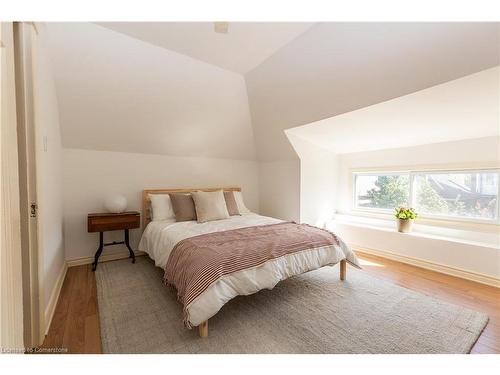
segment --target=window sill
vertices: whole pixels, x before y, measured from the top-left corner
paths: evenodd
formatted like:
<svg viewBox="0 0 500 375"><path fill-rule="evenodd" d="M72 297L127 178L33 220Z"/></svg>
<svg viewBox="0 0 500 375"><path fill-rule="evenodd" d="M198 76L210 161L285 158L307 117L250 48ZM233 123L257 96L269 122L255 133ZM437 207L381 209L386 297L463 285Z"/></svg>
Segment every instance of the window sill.
<svg viewBox="0 0 500 375"><path fill-rule="evenodd" d="M490 233L486 233L479 231L471 230L455 229L447 227L440 227L421 224L413 223L413 231L409 233L401 233L396 230L396 223L394 218L390 219L377 217L377 218L358 215L335 214L332 224L336 223L354 226L363 228L379 230L397 234L397 235L435 239L491 248L500 250L500 242L498 232Z"/></svg>
<svg viewBox="0 0 500 375"><path fill-rule="evenodd" d="M419 216L417 220L418 225L426 226L430 228L434 227L440 230L444 228L476 232L491 233L500 233L500 227L499 223L478 221L470 221L451 219L425 217ZM394 221L395 219L393 213L358 209L352 209L354 210L338 212L337 215L342 215L362 218L381 219L387 221Z"/></svg>

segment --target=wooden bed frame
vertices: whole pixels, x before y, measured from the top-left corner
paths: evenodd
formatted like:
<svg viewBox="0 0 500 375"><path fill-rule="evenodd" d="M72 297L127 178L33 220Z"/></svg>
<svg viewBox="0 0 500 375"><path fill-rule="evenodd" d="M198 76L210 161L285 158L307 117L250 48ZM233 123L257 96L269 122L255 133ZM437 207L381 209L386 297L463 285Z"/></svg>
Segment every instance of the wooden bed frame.
<svg viewBox="0 0 500 375"><path fill-rule="evenodd" d="M196 191L203 191L208 192L221 190L226 191L241 191L241 187L219 187L215 188L199 188L185 189L187 188L179 189L144 189L142 195L142 209L143 225L143 229L148 225L151 220L151 203L149 195L152 194L185 193L190 193ZM208 337L208 320L203 322L198 326L199 332L199 336L203 338ZM345 259L340 261L340 280L344 281L346 277L347 263Z"/></svg>

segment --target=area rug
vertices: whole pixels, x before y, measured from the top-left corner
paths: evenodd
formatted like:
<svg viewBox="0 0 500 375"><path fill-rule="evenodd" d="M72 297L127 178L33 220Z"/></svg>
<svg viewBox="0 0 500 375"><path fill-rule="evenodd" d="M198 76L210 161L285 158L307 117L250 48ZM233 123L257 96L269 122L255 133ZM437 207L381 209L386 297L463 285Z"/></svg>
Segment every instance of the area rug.
<svg viewBox="0 0 500 375"><path fill-rule="evenodd" d="M96 275L102 346L104 353L469 353L488 321L488 317L484 314L447 303L370 276L365 272L348 266L347 281L339 281L339 267L327 267L285 280L271 290L264 290L250 296L238 297L226 304L209 322L209 338L199 338L197 329L187 330L182 323L182 309L173 289L162 284L163 272L146 257L138 257L134 265L128 259L99 264Z"/></svg>

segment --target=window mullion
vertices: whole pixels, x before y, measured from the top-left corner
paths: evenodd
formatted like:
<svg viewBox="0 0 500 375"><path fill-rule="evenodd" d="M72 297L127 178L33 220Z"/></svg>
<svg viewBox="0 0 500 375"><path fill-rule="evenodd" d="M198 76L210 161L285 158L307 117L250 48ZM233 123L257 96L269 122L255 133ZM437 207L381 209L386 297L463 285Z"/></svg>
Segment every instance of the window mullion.
<svg viewBox="0 0 500 375"><path fill-rule="evenodd" d="M500 171L498 171L497 174L497 196L496 203L497 215L496 222L499 223L500 223L500 204L499 200L500 196Z"/></svg>
<svg viewBox="0 0 500 375"><path fill-rule="evenodd" d="M412 207L415 208L415 198L414 194L415 190L414 188L415 174L412 172L410 172L409 175L409 202L408 207Z"/></svg>

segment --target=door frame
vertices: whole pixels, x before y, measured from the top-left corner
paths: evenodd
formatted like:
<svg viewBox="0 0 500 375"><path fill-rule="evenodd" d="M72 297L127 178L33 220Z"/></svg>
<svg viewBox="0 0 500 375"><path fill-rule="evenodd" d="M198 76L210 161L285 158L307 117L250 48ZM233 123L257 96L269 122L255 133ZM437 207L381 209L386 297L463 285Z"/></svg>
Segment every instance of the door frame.
<svg viewBox="0 0 500 375"><path fill-rule="evenodd" d="M36 145L36 137L34 113L33 75L32 56L32 42L36 28L34 23L14 22L13 26L14 34L14 49L16 100L19 176L20 207L21 223L21 247L22 261L24 344L25 348L37 347L43 343L43 337L44 317L40 308L41 292L39 280L39 220L37 206Z"/></svg>
<svg viewBox="0 0 500 375"><path fill-rule="evenodd" d="M20 224L19 187L18 148L15 91L15 81L13 27L12 22L0 22L0 151L0 243L0 273L1 307L0 316L1 324L0 347L8 352L18 353L23 351L25 346L23 335L23 294L21 240Z"/></svg>

